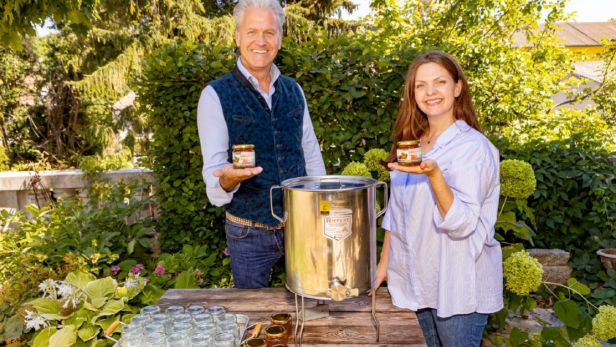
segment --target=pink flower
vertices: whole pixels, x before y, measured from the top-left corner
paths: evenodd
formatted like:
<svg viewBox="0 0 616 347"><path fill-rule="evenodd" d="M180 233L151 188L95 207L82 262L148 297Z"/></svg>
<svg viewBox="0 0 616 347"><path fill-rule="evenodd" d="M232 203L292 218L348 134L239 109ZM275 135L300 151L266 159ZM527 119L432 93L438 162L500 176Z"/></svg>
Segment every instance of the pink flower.
<svg viewBox="0 0 616 347"><path fill-rule="evenodd" d="M167 274L168 279L171 279L171 274Z"/></svg>
<svg viewBox="0 0 616 347"><path fill-rule="evenodd" d="M116 266L114 266L111 268L111 272L112 271L114 275L118 275L116 274L121 270L120 267Z"/></svg>
<svg viewBox="0 0 616 347"><path fill-rule="evenodd" d="M140 274L141 270L143 269L143 266L139 264L136 264L130 271L131 274Z"/></svg>
<svg viewBox="0 0 616 347"><path fill-rule="evenodd" d="M202 279L200 279L197 281L199 285L202 285L204 280Z"/></svg>
<svg viewBox="0 0 616 347"><path fill-rule="evenodd" d="M177 271L175 274L176 278L180 273L180 271Z"/></svg>
<svg viewBox="0 0 616 347"><path fill-rule="evenodd" d="M195 276L199 278L201 278L203 274L199 269L196 269L194 272Z"/></svg>
<svg viewBox="0 0 616 347"><path fill-rule="evenodd" d="M230 252L229 254L229 250L228 247L226 247L223 253L224 253L225 256L229 256Z"/></svg>
<svg viewBox="0 0 616 347"><path fill-rule="evenodd" d="M145 282L147 283L151 280L149 278L145 278Z"/></svg>
<svg viewBox="0 0 616 347"><path fill-rule="evenodd" d="M160 276L161 274L162 276L165 272L165 268L163 266L159 265L158 265L155 270L155 273Z"/></svg>

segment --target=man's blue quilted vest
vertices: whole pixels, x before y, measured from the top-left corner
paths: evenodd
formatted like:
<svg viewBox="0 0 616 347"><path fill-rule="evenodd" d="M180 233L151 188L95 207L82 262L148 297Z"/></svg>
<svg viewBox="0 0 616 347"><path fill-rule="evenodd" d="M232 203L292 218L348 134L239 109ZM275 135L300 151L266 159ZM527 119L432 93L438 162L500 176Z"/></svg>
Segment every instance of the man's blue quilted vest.
<svg viewBox="0 0 616 347"><path fill-rule="evenodd" d="M220 100L229 135L229 162L232 162L232 146L239 144L254 144L256 154L256 165L263 167L263 171L251 179L243 181L229 204L225 205L226 210L234 216L271 226L277 226L280 222L272 216L270 208L270 186L279 185L285 180L306 175L305 162L302 146L304 106L303 96L297 83L291 78L280 76L274 84L275 91L272 97L272 107L271 111L261 95L253 87L236 66L233 71L210 83L216 92ZM275 189L273 195L274 211L277 216L283 217L282 189Z"/></svg>

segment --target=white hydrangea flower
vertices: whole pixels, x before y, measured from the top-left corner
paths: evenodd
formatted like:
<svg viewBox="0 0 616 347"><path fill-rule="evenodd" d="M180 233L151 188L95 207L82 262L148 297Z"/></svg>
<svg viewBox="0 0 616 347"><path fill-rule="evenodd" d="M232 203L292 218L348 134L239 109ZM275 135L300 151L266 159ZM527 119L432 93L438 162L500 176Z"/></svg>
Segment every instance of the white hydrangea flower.
<svg viewBox="0 0 616 347"><path fill-rule="evenodd" d="M26 329L33 329L37 331L42 327L48 327L48 324L45 319L41 315L36 312L34 312L26 310L26 318L25 316Z"/></svg>

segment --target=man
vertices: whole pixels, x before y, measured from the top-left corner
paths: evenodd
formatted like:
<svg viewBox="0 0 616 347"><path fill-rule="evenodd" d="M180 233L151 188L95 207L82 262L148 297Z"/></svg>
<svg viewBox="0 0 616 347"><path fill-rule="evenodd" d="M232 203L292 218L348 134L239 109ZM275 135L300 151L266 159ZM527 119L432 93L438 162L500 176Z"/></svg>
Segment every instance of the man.
<svg viewBox="0 0 616 347"><path fill-rule="evenodd" d="M284 12L278 0L240 0L233 13L236 22L235 37L241 55L233 71L210 83L202 92L198 109L198 127L204 161L203 175L206 183L208 199L216 206L225 206L227 218L226 223L227 244L230 254L235 288L259 288L268 286L271 269L275 263L284 253L284 235L282 223L272 216L270 209L270 187L290 178L308 175L326 175L325 169L319 146L313 129L304 95L300 87L293 79L282 76L273 62L281 45L284 20ZM256 153L257 167L248 169L234 169L232 164L232 145L252 144ZM283 217L282 190L274 190L273 202L275 214Z"/></svg>

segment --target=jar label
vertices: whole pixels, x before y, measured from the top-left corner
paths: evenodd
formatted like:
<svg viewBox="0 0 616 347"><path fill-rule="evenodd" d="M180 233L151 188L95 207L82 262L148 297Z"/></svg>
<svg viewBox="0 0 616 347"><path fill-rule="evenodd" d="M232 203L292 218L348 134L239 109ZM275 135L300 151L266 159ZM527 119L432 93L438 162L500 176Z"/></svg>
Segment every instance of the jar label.
<svg viewBox="0 0 616 347"><path fill-rule="evenodd" d="M340 241L346 238L352 234L352 210L332 210L329 216L322 217L323 225L323 235L328 238L335 241Z"/></svg>
<svg viewBox="0 0 616 347"><path fill-rule="evenodd" d="M397 154L398 162L401 163L412 163L421 162L422 158L421 148L419 146L419 148L397 149Z"/></svg>
<svg viewBox="0 0 616 347"><path fill-rule="evenodd" d="M233 163L234 167L240 168L245 167L252 167L256 166L255 163L256 162L255 157L255 152L233 152Z"/></svg>

